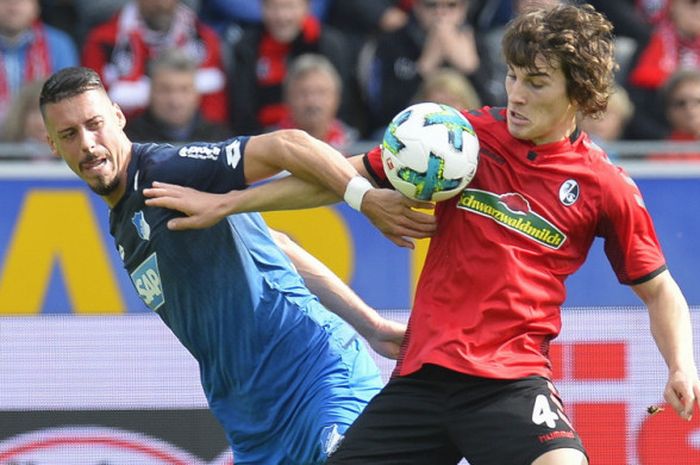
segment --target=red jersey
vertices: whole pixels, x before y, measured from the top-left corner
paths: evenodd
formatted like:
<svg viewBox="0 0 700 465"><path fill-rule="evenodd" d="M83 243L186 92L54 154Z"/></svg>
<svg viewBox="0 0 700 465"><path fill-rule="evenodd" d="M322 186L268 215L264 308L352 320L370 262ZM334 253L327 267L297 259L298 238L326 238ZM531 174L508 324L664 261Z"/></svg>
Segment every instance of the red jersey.
<svg viewBox="0 0 700 465"><path fill-rule="evenodd" d="M611 164L604 152L578 131L566 140L538 146L512 137L507 130L505 110L486 107L478 112L466 113L480 140L480 160L475 178L459 196L436 204L438 229L430 244L426 260L417 286L414 304L396 373L406 375L416 371L424 364L433 364L471 375L491 378L510 379L534 375L550 377L549 343L561 330L560 307L565 299L564 280L581 266L595 237L603 236L607 256L620 282L627 284L643 283L667 268L649 215L636 185L621 169ZM365 165L378 182L386 183L379 148L366 154Z"/></svg>

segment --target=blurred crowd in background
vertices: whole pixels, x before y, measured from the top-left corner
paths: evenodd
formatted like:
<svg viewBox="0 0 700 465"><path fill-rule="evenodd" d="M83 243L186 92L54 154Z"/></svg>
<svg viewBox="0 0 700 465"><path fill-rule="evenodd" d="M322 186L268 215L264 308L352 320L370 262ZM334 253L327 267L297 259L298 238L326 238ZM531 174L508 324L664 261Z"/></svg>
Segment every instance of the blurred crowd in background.
<svg viewBox="0 0 700 465"><path fill-rule="evenodd" d="M380 141L386 124L402 108L419 101L434 101L468 109L505 104L504 78L507 71L500 55L500 39L507 21L527 9L564 3L551 0L0 0L0 141L37 145L37 157L46 156L45 134L37 103L42 81L53 72L66 66L83 65L95 69L101 76L110 95L128 116L127 134L135 141L210 141L282 128L299 128L347 153L359 141ZM700 0L589 0L615 24L619 68L616 88L605 114L579 122L600 145L619 140L663 140L684 141L700 139ZM657 154L658 159L673 159L672 154ZM700 154L683 155L700 161Z"/></svg>

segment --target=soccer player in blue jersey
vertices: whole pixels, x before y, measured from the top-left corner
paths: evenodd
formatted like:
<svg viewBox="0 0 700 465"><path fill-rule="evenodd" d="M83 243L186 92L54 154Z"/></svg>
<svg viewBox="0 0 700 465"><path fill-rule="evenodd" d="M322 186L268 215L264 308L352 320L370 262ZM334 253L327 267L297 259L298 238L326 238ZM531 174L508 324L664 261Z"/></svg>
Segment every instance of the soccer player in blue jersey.
<svg viewBox="0 0 700 465"><path fill-rule="evenodd" d="M110 206L110 231L132 281L143 302L160 316L199 363L201 381L211 409L224 428L233 449L237 465L306 465L323 463L336 446L347 428L382 386L377 368L355 332L338 316L326 310L307 285L333 310L354 326L380 354L396 357L404 328L379 316L328 270L289 240L278 241L289 254L282 253L259 214L238 214L202 230L173 232L166 225L181 214L144 204L143 190L157 180L180 184L215 193L244 188L249 184L286 169L299 177L319 182L368 215L376 223L392 223L396 211L404 211L403 225L422 223L418 231L395 223L396 237L429 235L434 227L427 216L413 212L405 198L391 191L370 188L339 152L299 131L285 131L254 137L237 137L215 144L195 143L179 148L170 145L132 144L124 133L125 118L118 106L111 102L96 72L87 68L67 68L51 76L42 89L40 104L52 150Z"/></svg>

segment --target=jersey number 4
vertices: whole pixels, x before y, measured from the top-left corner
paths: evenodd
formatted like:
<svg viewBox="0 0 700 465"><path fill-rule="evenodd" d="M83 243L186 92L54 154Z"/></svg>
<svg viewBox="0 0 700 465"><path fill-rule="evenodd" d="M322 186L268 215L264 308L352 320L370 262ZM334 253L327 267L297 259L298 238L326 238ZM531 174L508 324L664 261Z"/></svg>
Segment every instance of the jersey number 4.
<svg viewBox="0 0 700 465"><path fill-rule="evenodd" d="M548 399L545 395L539 394L535 400L532 415L532 421L538 425L546 424L550 428L555 428L556 424L556 420L560 419L560 416L554 411L552 409Z"/></svg>

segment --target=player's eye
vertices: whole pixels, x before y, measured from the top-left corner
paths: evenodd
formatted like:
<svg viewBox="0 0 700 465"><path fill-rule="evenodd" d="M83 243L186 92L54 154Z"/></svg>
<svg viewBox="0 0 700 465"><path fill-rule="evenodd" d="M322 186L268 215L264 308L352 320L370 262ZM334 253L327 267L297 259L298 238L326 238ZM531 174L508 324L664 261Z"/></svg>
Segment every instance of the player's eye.
<svg viewBox="0 0 700 465"><path fill-rule="evenodd" d="M96 119L98 120L93 120L89 122L88 127L93 130L98 129L103 126L103 120L101 119Z"/></svg>

